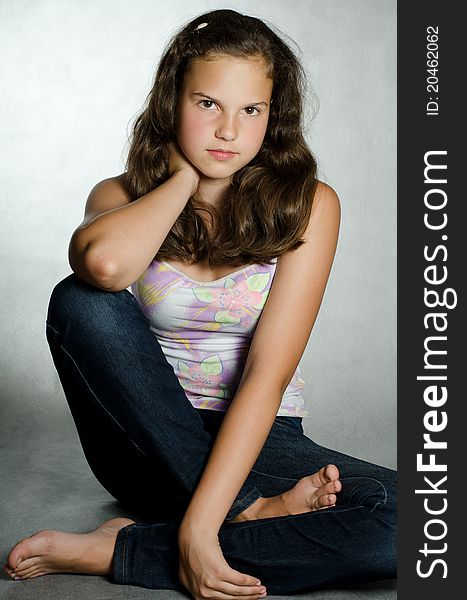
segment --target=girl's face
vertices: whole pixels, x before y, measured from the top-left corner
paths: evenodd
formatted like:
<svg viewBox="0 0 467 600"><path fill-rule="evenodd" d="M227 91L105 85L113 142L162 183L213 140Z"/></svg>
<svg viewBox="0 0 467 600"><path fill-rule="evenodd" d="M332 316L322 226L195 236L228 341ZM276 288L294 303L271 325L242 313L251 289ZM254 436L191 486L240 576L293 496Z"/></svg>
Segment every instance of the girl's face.
<svg viewBox="0 0 467 600"><path fill-rule="evenodd" d="M208 179L224 179L228 181L233 174L252 160L259 151L266 133L273 82L267 75L267 68L263 58L239 58L227 55L216 55L213 60L193 59L185 76L180 98L177 128L177 141L186 158Z"/></svg>

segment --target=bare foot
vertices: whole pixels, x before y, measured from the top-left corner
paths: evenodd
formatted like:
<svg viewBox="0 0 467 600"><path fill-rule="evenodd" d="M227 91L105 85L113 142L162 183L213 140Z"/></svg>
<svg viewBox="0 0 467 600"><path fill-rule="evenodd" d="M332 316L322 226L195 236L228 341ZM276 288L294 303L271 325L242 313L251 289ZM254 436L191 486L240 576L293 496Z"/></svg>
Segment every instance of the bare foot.
<svg viewBox="0 0 467 600"><path fill-rule="evenodd" d="M243 512L233 518L230 522L234 522L305 513L333 506L336 502L336 495L342 488L337 467L331 464L324 467L312 475L301 479L295 486L283 494L269 498L260 498Z"/></svg>
<svg viewBox="0 0 467 600"><path fill-rule="evenodd" d="M116 538L119 530L124 527L133 523L133 520L125 518L115 518L105 522L91 533L77 534L51 530L40 531L24 539L15 545L11 551L4 569L14 579L28 579L51 573L81 573L103 575L110 575L112 571L112 562Z"/></svg>

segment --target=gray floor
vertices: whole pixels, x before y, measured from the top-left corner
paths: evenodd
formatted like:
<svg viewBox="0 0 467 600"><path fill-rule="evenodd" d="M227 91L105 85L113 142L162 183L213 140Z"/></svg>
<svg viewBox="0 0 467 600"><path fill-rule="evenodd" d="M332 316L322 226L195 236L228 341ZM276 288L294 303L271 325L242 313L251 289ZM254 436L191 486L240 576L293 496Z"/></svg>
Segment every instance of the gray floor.
<svg viewBox="0 0 467 600"><path fill-rule="evenodd" d="M0 517L0 559L3 565L10 549L18 540L42 529L59 529L75 532L89 531L108 518L126 514L94 478L84 458L68 409L58 400L53 414L38 401L24 409L20 398L15 399L14 408L10 402L2 401L0 425L1 471L1 509L3 513ZM0 600L78 600L167 598L169 600L186 597L178 592L151 590L114 584L102 577L61 574L41 577L27 581L10 581L2 569L0 576ZM392 600L396 599L396 585L393 580L342 590L329 590L299 595L295 597L319 600L348 600L358 598Z"/></svg>

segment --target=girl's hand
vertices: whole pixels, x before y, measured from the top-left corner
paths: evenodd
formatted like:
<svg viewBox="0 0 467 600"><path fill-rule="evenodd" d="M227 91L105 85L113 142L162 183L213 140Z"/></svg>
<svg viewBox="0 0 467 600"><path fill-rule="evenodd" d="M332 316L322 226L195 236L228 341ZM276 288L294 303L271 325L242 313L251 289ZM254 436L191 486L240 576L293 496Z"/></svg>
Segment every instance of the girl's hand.
<svg viewBox="0 0 467 600"><path fill-rule="evenodd" d="M211 536L196 536L185 533L181 528L179 534L179 579L181 583L192 595L197 600L211 599L228 600L256 600L265 596L265 589L256 578L239 572L231 568L225 560L220 547L217 535Z"/></svg>
<svg viewBox="0 0 467 600"><path fill-rule="evenodd" d="M168 167L169 175L171 176L177 172L183 172L188 174L193 179L193 189L192 196L197 189L200 177L196 168L190 163L181 150L176 142L170 142L168 145L169 158Z"/></svg>

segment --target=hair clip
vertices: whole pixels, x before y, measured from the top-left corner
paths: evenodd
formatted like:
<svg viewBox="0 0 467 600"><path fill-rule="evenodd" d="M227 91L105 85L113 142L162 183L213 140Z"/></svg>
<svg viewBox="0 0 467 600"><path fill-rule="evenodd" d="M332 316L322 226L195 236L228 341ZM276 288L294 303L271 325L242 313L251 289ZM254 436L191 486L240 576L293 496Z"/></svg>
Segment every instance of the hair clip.
<svg viewBox="0 0 467 600"><path fill-rule="evenodd" d="M200 23L194 30L194 31L198 31L203 28L207 26L209 24L206 22L202 22L204 23Z"/></svg>

